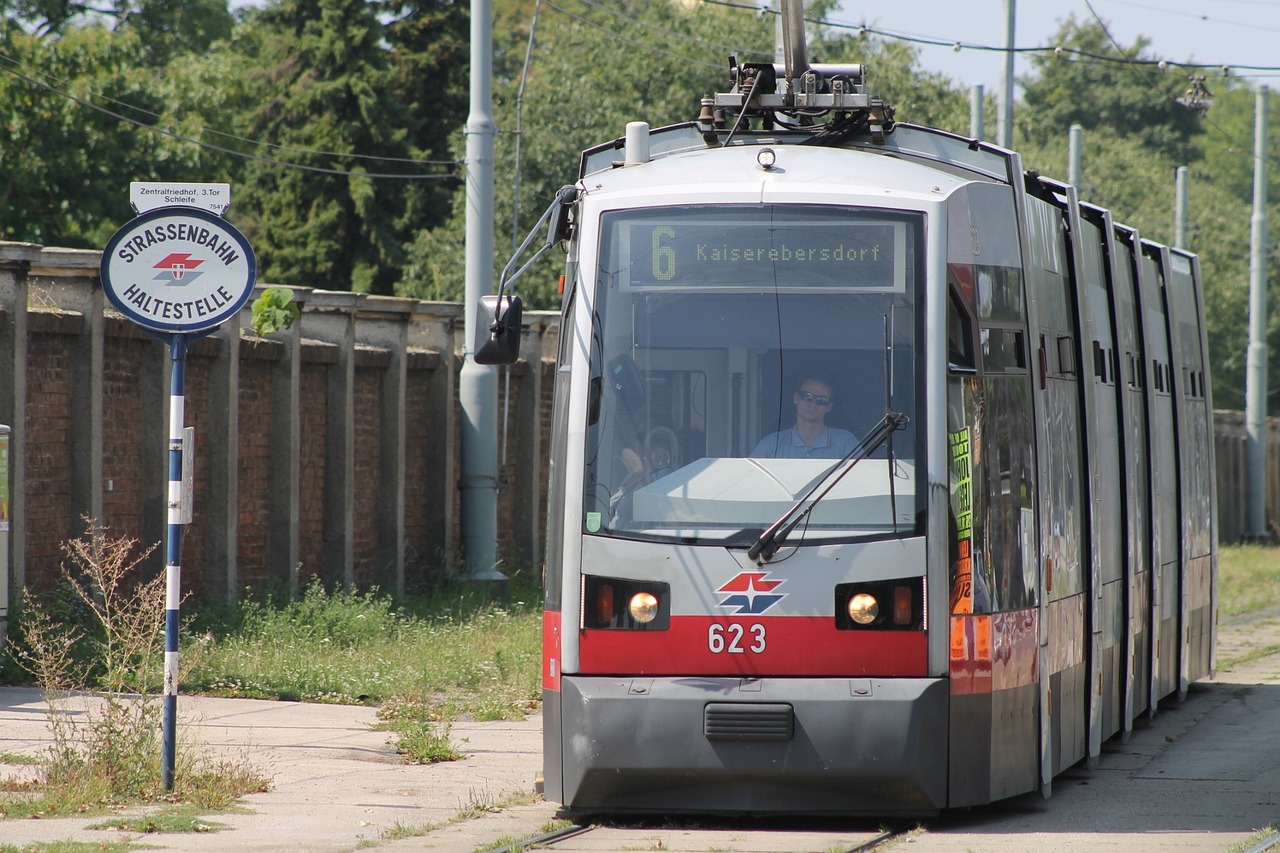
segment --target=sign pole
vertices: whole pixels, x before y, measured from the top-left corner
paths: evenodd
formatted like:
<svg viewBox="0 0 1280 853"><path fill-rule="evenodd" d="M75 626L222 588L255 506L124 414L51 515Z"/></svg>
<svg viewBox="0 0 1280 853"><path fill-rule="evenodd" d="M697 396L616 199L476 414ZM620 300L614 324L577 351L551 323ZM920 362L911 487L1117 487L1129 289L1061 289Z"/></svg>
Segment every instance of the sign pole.
<svg viewBox="0 0 1280 853"><path fill-rule="evenodd" d="M183 443L185 412L184 382L185 376L186 335L174 334L170 341L172 364L170 390L168 463L169 469L167 515L165 640L162 735L162 778L165 790L173 790L175 776L177 699L179 680L179 654L181 583L180 559L182 528L182 497Z"/></svg>
<svg viewBox="0 0 1280 853"><path fill-rule="evenodd" d="M131 183L131 203L140 214L120 228L106 244L99 267L103 290L113 306L150 335L169 344L172 363L169 418L162 737L162 779L165 790L174 790L175 773L181 590L180 554L182 525L186 522L183 475L185 422L184 375L188 343L216 331L225 322L234 321L252 293L257 273L256 258L246 238L223 218L231 200L228 184L159 184Z"/></svg>

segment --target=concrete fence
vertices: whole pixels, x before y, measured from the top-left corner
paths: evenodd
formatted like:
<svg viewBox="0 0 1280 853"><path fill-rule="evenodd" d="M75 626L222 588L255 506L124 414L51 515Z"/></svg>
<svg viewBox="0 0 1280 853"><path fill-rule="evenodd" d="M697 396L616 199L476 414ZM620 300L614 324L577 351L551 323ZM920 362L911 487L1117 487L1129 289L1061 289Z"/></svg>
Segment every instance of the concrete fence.
<svg viewBox="0 0 1280 853"><path fill-rule="evenodd" d="M1215 460L1217 477L1219 540L1224 543L1240 542L1250 537L1248 518L1248 487L1249 477L1246 422L1244 412L1219 410L1214 413ZM1280 528L1277 512L1280 508L1280 418L1267 418L1266 520L1269 537L1274 540Z"/></svg>
<svg viewBox="0 0 1280 853"><path fill-rule="evenodd" d="M232 601L247 593L294 593L313 576L344 587L405 591L455 570L459 537L459 411L456 392L464 319L461 305L294 288L303 316L291 329L261 339L252 333L248 308L234 321L188 347L185 378L186 424L194 428L194 519L183 531L181 562L183 591L205 601ZM0 242L0 423L10 426L7 572L0 572L0 631L8 608L24 587L46 589L58 580L64 541L84 534L88 518L145 546L163 541L166 522L169 348L109 308L98 277L99 253ZM509 566L533 562L540 553L558 314L526 311L522 360L499 375L500 440L506 438L505 464L499 470L499 553ZM150 570L162 569L163 548L158 548Z"/></svg>

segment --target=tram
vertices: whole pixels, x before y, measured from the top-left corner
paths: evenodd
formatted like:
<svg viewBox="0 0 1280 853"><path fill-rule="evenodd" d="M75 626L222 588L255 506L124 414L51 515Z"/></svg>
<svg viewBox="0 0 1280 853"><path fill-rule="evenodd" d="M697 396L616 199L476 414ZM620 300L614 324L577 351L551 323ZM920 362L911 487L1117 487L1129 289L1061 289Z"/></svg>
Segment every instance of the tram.
<svg viewBox="0 0 1280 853"><path fill-rule="evenodd" d="M545 793L572 814L681 813L919 816L1039 790L1048 796L1056 773L1097 759L1102 745L1213 670L1216 546L1210 385L1198 258L1144 238L1065 184L1024 169L1017 153L944 131L894 122L892 108L867 92L862 66L809 64L791 40L784 65L734 63L732 90L704 100L697 121L656 129L632 122L623 137L585 151L578 178L548 209L546 246L567 245L548 499L543 672ZM510 362L519 351L519 300L506 293L514 258L498 295L484 297L476 360ZM784 21L802 32L798 3L783 6Z"/></svg>

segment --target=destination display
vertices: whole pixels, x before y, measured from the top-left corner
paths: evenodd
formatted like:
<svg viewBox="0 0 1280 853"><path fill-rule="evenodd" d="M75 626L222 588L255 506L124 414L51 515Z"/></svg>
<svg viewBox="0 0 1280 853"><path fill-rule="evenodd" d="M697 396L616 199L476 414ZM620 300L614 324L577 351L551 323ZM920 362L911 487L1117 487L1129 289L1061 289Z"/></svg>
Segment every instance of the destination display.
<svg viewBox="0 0 1280 853"><path fill-rule="evenodd" d="M705 218L688 209L633 213L610 229L616 242L605 252L618 252L618 268L627 270L625 285L631 288L711 288L756 289L763 287L827 290L840 289L887 292L904 290L907 275L908 224L904 221L848 215L834 217L823 209L801 209L786 216L725 216L722 208L714 218ZM603 268L612 266L606 257Z"/></svg>

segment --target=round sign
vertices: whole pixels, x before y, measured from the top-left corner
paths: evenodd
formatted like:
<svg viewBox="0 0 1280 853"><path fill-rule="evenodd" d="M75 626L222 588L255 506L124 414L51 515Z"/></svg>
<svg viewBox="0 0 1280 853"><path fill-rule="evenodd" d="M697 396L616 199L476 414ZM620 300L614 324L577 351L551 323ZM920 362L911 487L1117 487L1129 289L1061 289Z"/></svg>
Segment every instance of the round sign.
<svg viewBox="0 0 1280 853"><path fill-rule="evenodd" d="M249 299L256 280L256 258L247 240L238 230L216 214L195 207L173 206L153 209L128 222L112 236L102 254L100 272L104 291L114 307L139 325L156 332L177 334L211 330L235 316Z"/></svg>

